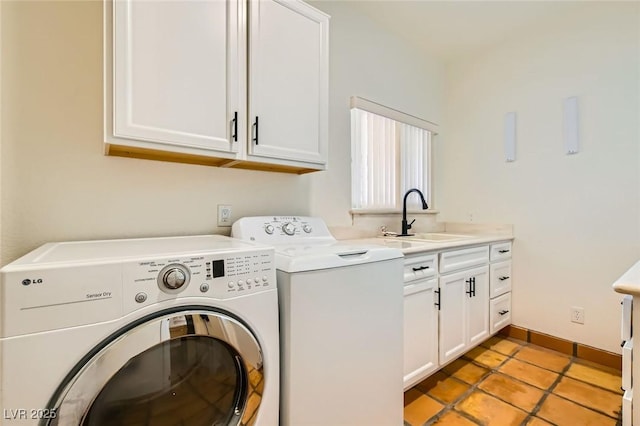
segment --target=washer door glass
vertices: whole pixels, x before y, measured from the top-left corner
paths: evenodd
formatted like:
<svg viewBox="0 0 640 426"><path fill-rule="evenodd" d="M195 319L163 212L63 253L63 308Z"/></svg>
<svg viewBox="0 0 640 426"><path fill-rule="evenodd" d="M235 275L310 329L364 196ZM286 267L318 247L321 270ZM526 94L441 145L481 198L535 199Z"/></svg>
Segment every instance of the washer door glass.
<svg viewBox="0 0 640 426"><path fill-rule="evenodd" d="M187 336L159 344L134 357L107 383L89 409L82 423L89 426L110 425L179 425L228 425L237 414L235 410L246 393L245 382L246 372L240 361L240 355L228 344L209 337Z"/></svg>
<svg viewBox="0 0 640 426"><path fill-rule="evenodd" d="M48 404L57 415L45 423L49 425L123 426L150 425L250 425L255 422L259 411L264 383L264 368L261 348L253 333L240 321L225 313L197 307L189 309L172 309L143 318L113 334L92 351L68 375Z"/></svg>

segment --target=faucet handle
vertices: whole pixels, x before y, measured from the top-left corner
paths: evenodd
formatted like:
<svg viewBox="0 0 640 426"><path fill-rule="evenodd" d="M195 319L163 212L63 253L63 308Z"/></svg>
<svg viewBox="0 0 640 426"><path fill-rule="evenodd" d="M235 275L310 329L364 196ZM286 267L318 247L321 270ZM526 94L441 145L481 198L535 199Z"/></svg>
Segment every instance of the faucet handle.
<svg viewBox="0 0 640 426"><path fill-rule="evenodd" d="M412 225L415 221L417 219L413 219L410 223L407 224L407 230L411 229Z"/></svg>

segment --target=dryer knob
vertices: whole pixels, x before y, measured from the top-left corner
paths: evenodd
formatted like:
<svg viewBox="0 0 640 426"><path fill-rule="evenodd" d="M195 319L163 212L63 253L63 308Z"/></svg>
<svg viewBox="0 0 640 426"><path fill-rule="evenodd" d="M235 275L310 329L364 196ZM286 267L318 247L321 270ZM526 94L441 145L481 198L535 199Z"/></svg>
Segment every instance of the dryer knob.
<svg viewBox="0 0 640 426"><path fill-rule="evenodd" d="M186 280L186 276L183 270L179 268L171 268L166 271L162 277L162 281L165 287L173 290L177 289L181 287L185 284Z"/></svg>
<svg viewBox="0 0 640 426"><path fill-rule="evenodd" d="M274 226L270 224L267 224L265 227L265 232L270 235L273 234L274 230Z"/></svg>
<svg viewBox="0 0 640 426"><path fill-rule="evenodd" d="M282 231L286 234L291 236L294 235L295 231L295 227L292 223L288 222L282 225Z"/></svg>
<svg viewBox="0 0 640 426"><path fill-rule="evenodd" d="M303 227L303 231L306 233L311 233L312 231L312 227L310 225L306 224Z"/></svg>

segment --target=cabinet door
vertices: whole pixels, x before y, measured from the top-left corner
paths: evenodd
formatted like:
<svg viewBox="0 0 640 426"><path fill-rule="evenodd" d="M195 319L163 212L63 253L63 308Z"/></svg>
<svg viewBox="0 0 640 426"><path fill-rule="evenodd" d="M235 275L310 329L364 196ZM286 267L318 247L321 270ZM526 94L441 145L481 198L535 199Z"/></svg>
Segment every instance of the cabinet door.
<svg viewBox="0 0 640 426"><path fill-rule="evenodd" d="M241 4L236 0L212 1L119 0L112 3L113 18L112 51L113 80L107 79L107 85L113 84L112 124L107 117L107 127L111 124L114 137L142 141L142 147L163 150L192 153L188 148L236 152L237 147L234 117L239 107L244 52L238 29ZM237 124L238 129L242 129L242 123ZM107 97L111 91L106 88ZM106 6L105 13L111 12Z"/></svg>
<svg viewBox="0 0 640 426"><path fill-rule="evenodd" d="M468 313L467 319L468 323L467 325L468 337L467 344L472 347L478 345L489 336L489 284L488 267L486 266L468 271L467 276L472 280L472 296L465 299L467 304L466 309Z"/></svg>
<svg viewBox="0 0 640 426"><path fill-rule="evenodd" d="M327 158L328 66L328 16L301 1L291 0L252 0L250 4L249 25L250 29L249 60L249 155L270 158L324 164Z"/></svg>
<svg viewBox="0 0 640 426"><path fill-rule="evenodd" d="M438 367L438 316L436 303L437 278L428 280L419 280L405 286L404 291L404 389L406 390L426 377Z"/></svg>
<svg viewBox="0 0 640 426"><path fill-rule="evenodd" d="M439 277L440 291L439 346L440 364L443 364L451 360L456 358L464 352L467 346L466 334L467 322L466 300L470 297L468 293L470 287L467 272L461 272Z"/></svg>

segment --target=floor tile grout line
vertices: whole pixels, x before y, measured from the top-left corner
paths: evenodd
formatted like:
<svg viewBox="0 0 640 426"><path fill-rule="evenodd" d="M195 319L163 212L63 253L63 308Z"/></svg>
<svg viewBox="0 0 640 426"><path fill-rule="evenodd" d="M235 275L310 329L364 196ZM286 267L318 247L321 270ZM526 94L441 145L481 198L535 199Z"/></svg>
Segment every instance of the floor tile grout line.
<svg viewBox="0 0 640 426"><path fill-rule="evenodd" d="M552 392L564 376L564 373L569 370L574 361L572 355L569 358L569 363L563 368L561 372L555 372L559 374L554 381L544 392L542 396L538 402L529 413L529 415L523 424L523 425L527 423L525 422L531 419L531 418L538 417L537 415L540 410L548 397ZM550 420L543 419L549 423L553 424Z"/></svg>
<svg viewBox="0 0 640 426"><path fill-rule="evenodd" d="M509 405L514 408L527 413L522 425L524 425L533 418L538 418L537 414L548 397L556 387L563 377L567 377L571 379L617 395L617 393L595 383L588 382L565 374L574 363L582 364L576 356L566 354L528 342L506 336L500 336L498 341L508 341L518 345L512 353L505 353L495 349L491 345L485 346L489 339L476 347L485 350L489 350L506 357L503 361L493 367L483 364L475 359L462 354L458 359L488 371L481 376L472 385L444 370L444 366L440 371L447 377L470 387L451 402L447 403L439 398L421 390L416 386L412 387L422 394L444 406L439 411L425 422L423 426L431 425L439 420L445 415L451 411L478 425L483 425L482 421L465 412L456 409L456 405L464 400L475 391L481 392ZM482 383L489 377L497 373L542 391L543 395L532 410L526 410L500 398L478 387ZM498 370L511 359L515 359L519 361L558 375L554 381L547 389L543 389ZM539 348L567 357L570 361L560 372L516 357L525 347ZM560 398L619 422L619 414L617 419L608 414L583 405L566 397L554 394ZM405 421L405 426L412 426ZM544 421L554 424L548 420Z"/></svg>
<svg viewBox="0 0 640 426"><path fill-rule="evenodd" d="M579 402L564 396L557 394L553 392L563 378L567 378L575 380L588 385L596 387L602 390L608 390L592 383L591 383L571 377L566 375L570 368L579 358L570 355L570 361L560 373L554 382L545 390L543 395L536 406L531 410L529 415L523 424L524 426L527 420L534 417L538 417L537 414L548 397L552 394L557 397L577 405L588 410L605 416L613 420L620 420L606 413L585 405ZM549 423L554 424L549 420L539 417ZM614 393L609 390L607 391Z"/></svg>
<svg viewBox="0 0 640 426"><path fill-rule="evenodd" d="M469 385L469 389L457 397L455 400L448 404L435 415L426 422L423 426L429 426L438 421L444 415L450 411L453 411L478 425L482 425L481 421L477 419L465 412L456 410L455 406L460 402L467 398L472 392L478 391L494 397L497 397L490 394L478 387L483 381L493 374L497 373L499 368L524 347L523 343L518 343L519 347L510 354L505 354L486 347L481 345L479 347L499 353L505 356L505 359L494 367L484 365L474 359L466 358L463 353L458 359L465 359L469 363L487 370L487 373L483 374L475 383ZM453 378L467 384L467 383L451 374L444 372L448 377ZM507 404L522 411L525 411L505 401ZM439 399L425 393L428 396L439 401Z"/></svg>

